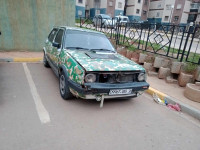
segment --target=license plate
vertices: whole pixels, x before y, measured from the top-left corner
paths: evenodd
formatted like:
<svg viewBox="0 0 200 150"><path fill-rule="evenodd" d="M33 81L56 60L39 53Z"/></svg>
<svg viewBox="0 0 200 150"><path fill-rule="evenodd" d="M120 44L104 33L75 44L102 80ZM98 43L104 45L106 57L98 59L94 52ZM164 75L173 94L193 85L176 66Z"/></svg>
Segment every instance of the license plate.
<svg viewBox="0 0 200 150"><path fill-rule="evenodd" d="M131 94L132 93L132 89L117 89L115 90L110 90L109 95L118 95Z"/></svg>

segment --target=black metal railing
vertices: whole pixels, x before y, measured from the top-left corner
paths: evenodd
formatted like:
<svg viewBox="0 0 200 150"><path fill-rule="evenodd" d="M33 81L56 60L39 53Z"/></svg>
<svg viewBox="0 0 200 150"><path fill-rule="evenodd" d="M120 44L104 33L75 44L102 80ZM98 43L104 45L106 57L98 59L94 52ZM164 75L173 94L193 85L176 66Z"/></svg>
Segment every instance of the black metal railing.
<svg viewBox="0 0 200 150"><path fill-rule="evenodd" d="M113 19L100 19L84 18L80 18L79 23L76 24L82 28L89 29L97 31L102 32L109 38L115 39L117 45L123 45L127 47L131 47L131 49L137 49L156 54L168 57L179 60L181 62L190 62L196 64L200 64L200 27L196 26L168 25L170 24L158 24L136 23L131 22L127 23L123 23L117 20Z"/></svg>

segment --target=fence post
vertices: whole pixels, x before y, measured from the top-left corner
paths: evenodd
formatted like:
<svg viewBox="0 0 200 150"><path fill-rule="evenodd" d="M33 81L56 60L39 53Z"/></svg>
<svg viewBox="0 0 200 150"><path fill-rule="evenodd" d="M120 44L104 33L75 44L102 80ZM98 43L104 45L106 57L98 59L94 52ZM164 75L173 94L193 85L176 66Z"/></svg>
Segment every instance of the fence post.
<svg viewBox="0 0 200 150"><path fill-rule="evenodd" d="M192 31L192 37L190 45L188 51L186 58L186 62L188 58L188 56L189 56L192 45L194 38L197 28L193 26L193 30L190 30L191 33Z"/></svg>
<svg viewBox="0 0 200 150"><path fill-rule="evenodd" d="M193 27L190 23L190 25L188 31L187 37L186 40L182 54L180 61L181 63L183 61L183 57L184 57L187 46L188 40L190 36L190 33Z"/></svg>
<svg viewBox="0 0 200 150"><path fill-rule="evenodd" d="M145 47L145 52L147 49L149 38L151 28L151 24L148 24L148 32L147 39Z"/></svg>
<svg viewBox="0 0 200 150"><path fill-rule="evenodd" d="M171 46L171 45L173 38L175 25L172 26L173 28L171 35L170 43L168 49L166 56L168 56ZM167 33L168 33L168 32L167 31Z"/></svg>
<svg viewBox="0 0 200 150"><path fill-rule="evenodd" d="M81 22L82 21L80 16L80 29L82 27Z"/></svg>
<svg viewBox="0 0 200 150"><path fill-rule="evenodd" d="M140 48L140 43L142 35L143 28L143 24L141 24L141 32L139 38L138 49Z"/></svg>
<svg viewBox="0 0 200 150"><path fill-rule="evenodd" d="M123 39L123 43L124 45L125 37L126 37L127 25L129 23L125 23L125 29Z"/></svg>

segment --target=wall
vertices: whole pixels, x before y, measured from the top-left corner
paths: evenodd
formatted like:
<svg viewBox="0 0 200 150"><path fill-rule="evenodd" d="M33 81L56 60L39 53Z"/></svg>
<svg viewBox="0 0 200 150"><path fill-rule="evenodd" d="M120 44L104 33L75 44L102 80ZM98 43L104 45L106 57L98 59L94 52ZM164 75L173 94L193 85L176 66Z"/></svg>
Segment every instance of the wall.
<svg viewBox="0 0 200 150"><path fill-rule="evenodd" d="M82 3L79 3L78 0L76 0L76 18L83 17L85 17L85 10L86 0L82 0Z"/></svg>
<svg viewBox="0 0 200 150"><path fill-rule="evenodd" d="M142 0L143 4L142 8L141 12L142 10L141 15L141 19L143 20L147 20L148 13L149 9L150 0ZM144 12L142 11L146 11L146 15ZM145 1L146 1L146 2L145 3Z"/></svg>
<svg viewBox="0 0 200 150"><path fill-rule="evenodd" d="M129 0L127 4L128 5L127 10L126 16L127 15L128 16L130 21L140 21L141 19L142 10L143 6L143 0L140 1L140 3L138 3L138 0L133 1ZM138 8L140 10L138 14L136 12Z"/></svg>
<svg viewBox="0 0 200 150"><path fill-rule="evenodd" d="M106 4L107 10L107 14L112 17L114 17L115 13L115 6L116 0L107 0L107 3L106 0L103 1L105 1L107 5ZM112 5L110 5L111 2Z"/></svg>
<svg viewBox="0 0 200 150"><path fill-rule="evenodd" d="M113 16L117 16L121 14L122 15L124 15L124 10L125 0L116 0L115 9L115 15ZM119 3L123 4L122 5L121 8L119 8Z"/></svg>
<svg viewBox="0 0 200 150"><path fill-rule="evenodd" d="M182 16L181 19L180 23L181 22L183 24L187 24L188 17L188 13L190 10L190 6L191 2L186 0L185 3Z"/></svg>
<svg viewBox="0 0 200 150"><path fill-rule="evenodd" d="M151 23L156 23L154 22L158 23L161 23L163 14L164 6L164 0L159 0L157 1L150 1L149 10L148 17L148 21Z"/></svg>
<svg viewBox="0 0 200 150"><path fill-rule="evenodd" d="M41 51L45 41L51 29L55 25L63 25L74 26L75 22L75 0L58 0L60 1L54 0L0 0L0 31L3 33L0 36L0 50L22 50Z"/></svg>
<svg viewBox="0 0 200 150"><path fill-rule="evenodd" d="M175 0L171 0L169 1L165 1L165 3L163 7L164 7L163 11L163 15L161 16L162 18L162 22L165 23L173 23L174 20L173 17L174 19L173 14L175 12L176 8L175 4ZM172 6L170 7L174 6L174 8L169 8L168 10L166 6L168 5ZM165 16L168 16L168 20L165 20Z"/></svg>

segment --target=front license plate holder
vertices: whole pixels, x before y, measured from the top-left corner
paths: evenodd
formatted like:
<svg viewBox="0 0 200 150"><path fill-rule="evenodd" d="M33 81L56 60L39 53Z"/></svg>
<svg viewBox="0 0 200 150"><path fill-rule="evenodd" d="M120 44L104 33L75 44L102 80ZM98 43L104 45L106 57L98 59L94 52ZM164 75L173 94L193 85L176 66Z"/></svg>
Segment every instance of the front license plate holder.
<svg viewBox="0 0 200 150"><path fill-rule="evenodd" d="M112 89L114 90L110 90L109 95L127 95L132 93L132 89Z"/></svg>

